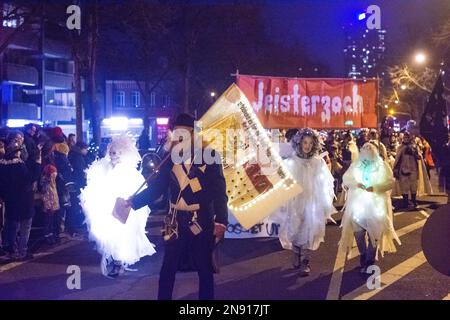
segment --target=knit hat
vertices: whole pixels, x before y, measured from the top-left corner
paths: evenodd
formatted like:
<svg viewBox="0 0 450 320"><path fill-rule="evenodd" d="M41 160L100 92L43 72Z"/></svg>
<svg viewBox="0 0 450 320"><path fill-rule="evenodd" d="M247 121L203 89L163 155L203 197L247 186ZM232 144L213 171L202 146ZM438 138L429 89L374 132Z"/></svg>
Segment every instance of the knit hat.
<svg viewBox="0 0 450 320"><path fill-rule="evenodd" d="M68 155L70 150L69 146L64 142L62 143L58 143L54 144L53 149L55 151L57 151L63 154Z"/></svg>
<svg viewBox="0 0 450 320"><path fill-rule="evenodd" d="M55 128L51 129L50 135L52 140L57 143L62 143L65 139L64 140L64 135L62 129L59 127L53 127Z"/></svg>
<svg viewBox="0 0 450 320"><path fill-rule="evenodd" d="M173 125L174 127L177 126L184 126L192 128L194 128L194 126L195 118L189 114L183 113L177 116Z"/></svg>

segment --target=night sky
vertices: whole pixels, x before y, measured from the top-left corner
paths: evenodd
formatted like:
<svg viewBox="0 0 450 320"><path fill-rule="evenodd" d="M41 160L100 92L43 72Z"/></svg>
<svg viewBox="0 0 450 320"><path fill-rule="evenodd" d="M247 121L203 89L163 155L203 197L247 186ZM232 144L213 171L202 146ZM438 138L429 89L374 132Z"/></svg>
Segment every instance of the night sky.
<svg viewBox="0 0 450 320"><path fill-rule="evenodd" d="M450 19L450 0L392 0L378 1L372 0L368 1L364 0L351 1L347 0L305 0L293 1L280 0L276 1L260 1L265 4L266 26L268 32L275 37L283 38L289 41L298 41L305 46L308 56L313 57L319 62L329 66L330 76L345 76L343 51L344 45L344 35L342 26L352 21L356 21L358 13L362 12L371 4L378 5L381 9L381 27L387 30L386 47L387 63L405 62L415 49L427 48L426 43L432 31L445 19Z"/></svg>

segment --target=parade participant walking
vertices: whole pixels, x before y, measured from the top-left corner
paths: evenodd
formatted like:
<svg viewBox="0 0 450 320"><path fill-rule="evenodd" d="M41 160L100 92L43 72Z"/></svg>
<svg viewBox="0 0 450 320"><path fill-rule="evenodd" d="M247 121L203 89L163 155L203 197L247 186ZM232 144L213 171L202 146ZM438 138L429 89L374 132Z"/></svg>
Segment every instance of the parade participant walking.
<svg viewBox="0 0 450 320"><path fill-rule="evenodd" d="M344 172L350 167L351 163L357 159L359 151L358 152L358 147L355 142L352 133L349 131L344 134L344 138L342 144L342 161L344 165L343 172Z"/></svg>
<svg viewBox="0 0 450 320"><path fill-rule="evenodd" d="M402 145L398 149L393 169L395 178L399 181L403 199L403 208L408 208L409 204L409 192L411 195L411 199L415 208L418 204L416 199L418 187L418 181L419 177L418 173L419 169L418 167L419 163L418 161L422 159L417 146L413 142L412 138L409 132L404 132Z"/></svg>
<svg viewBox="0 0 450 320"><path fill-rule="evenodd" d="M223 238L228 218L226 186L219 155L213 150L204 147L200 150L194 150L194 118L186 114L181 114L175 119L173 136L176 141L172 147L171 157L161 166L159 173L153 182L149 184L148 188L129 200L129 204L136 210L152 203L165 193L169 191L170 211L166 219L164 236L165 246L163 262L160 273L158 299L171 300L176 274L185 254L191 258L198 272L199 282L199 299L204 300L214 299L213 258L213 250L216 242ZM198 152L211 154L217 160L212 163L206 163L204 158L197 159ZM175 159L174 155L180 151L181 159Z"/></svg>
<svg viewBox="0 0 450 320"><path fill-rule="evenodd" d="M388 161L388 158L386 146L379 140L379 136L377 130L375 129L371 129L369 133L369 142L375 145L378 150L378 152L380 156L384 161Z"/></svg>
<svg viewBox="0 0 450 320"><path fill-rule="evenodd" d="M334 180L324 160L318 156L320 149L320 144L318 134L314 131L308 128L299 131L292 139L292 144L294 151L290 158L285 160L286 165L290 172L303 188L303 192L290 200L287 205L287 212L281 219L279 239L284 249L292 250L294 255L293 266L299 270L301 276L308 276L311 270L310 266L311 252L318 249L321 242L324 242L326 222L336 210L333 206L334 192Z"/></svg>
<svg viewBox="0 0 450 320"><path fill-rule="evenodd" d="M117 198L126 198L132 195L145 180L136 167L141 158L135 146L134 139L125 135L114 137L108 148L107 156L94 162L87 171L87 185L81 192L81 202L86 218L91 240L96 242L98 252L102 254L101 270L104 275L110 278L117 278L121 272L135 270L128 268L143 257L155 254L155 249L146 236L145 228L150 209L144 208L131 212L125 224L121 222L113 216L113 211Z"/></svg>
<svg viewBox="0 0 450 320"><path fill-rule="evenodd" d="M348 189L348 193L341 225L342 229L342 235L339 243L340 249L350 252L355 237L360 254L360 264L362 273L366 273L367 267L374 264L377 256L378 251L383 255L384 252L395 252L394 238L399 244L400 242L394 230L392 222L392 208L390 202L389 192L392 188L394 182L391 169L389 165L381 159L375 146L370 143L366 143L361 150L358 159L352 164L343 177L343 186Z"/></svg>

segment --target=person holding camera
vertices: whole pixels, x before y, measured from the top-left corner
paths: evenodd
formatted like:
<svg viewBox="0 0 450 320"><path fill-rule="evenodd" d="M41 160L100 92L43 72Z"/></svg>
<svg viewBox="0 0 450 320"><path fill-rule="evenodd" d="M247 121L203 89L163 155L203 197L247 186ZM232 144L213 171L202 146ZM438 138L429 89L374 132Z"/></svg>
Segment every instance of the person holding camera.
<svg viewBox="0 0 450 320"><path fill-rule="evenodd" d="M400 183L403 200L403 208L408 208L409 204L409 193L411 193L411 200L415 208L418 204L416 199L418 187L418 180L419 176L418 160L421 160L421 155L416 144L415 145L414 140L410 133L406 131L403 135L403 141L397 152L393 170L394 176Z"/></svg>
<svg viewBox="0 0 450 320"><path fill-rule="evenodd" d="M128 204L135 210L151 204L166 192L169 192L170 208L163 231L165 246L163 262L160 273L158 296L158 300L171 300L176 274L186 254L190 257L199 275L199 300L214 300L213 261L213 253L216 243L222 239L228 223L228 217L226 185L219 154L213 150L204 147L200 143L201 148L195 148L194 125L194 118L187 114L180 114L175 120L174 129L171 140L170 155L160 168L155 180L148 183L148 188L127 200ZM206 161L206 154L212 155L214 161Z"/></svg>

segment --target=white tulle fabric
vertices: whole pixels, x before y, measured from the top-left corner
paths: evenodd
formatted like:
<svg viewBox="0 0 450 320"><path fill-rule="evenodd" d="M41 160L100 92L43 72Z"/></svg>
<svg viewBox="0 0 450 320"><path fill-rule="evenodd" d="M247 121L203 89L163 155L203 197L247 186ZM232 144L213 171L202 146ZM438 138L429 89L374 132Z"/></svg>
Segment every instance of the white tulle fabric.
<svg viewBox="0 0 450 320"><path fill-rule="evenodd" d="M394 242L395 239L400 245L400 241L394 229L392 221L392 207L390 199L390 194L394 181L392 171L389 165L378 156L372 164L365 166L360 159L353 163L346 172L343 177L343 185L348 188L346 201L344 209L344 213L341 224L342 230L341 238L339 243L340 249L350 253L354 242L354 228L355 224L366 230L373 244L376 244L378 258L378 251L382 256L384 252L395 252L396 248ZM369 192L357 187L358 182L367 187L373 186L374 192Z"/></svg>
<svg viewBox="0 0 450 320"><path fill-rule="evenodd" d="M132 209L125 225L111 215L118 196L126 199L134 193L145 180L136 168L136 156L123 157L124 161L113 167L108 157L95 161L87 171L87 185L81 192L80 197L90 234L90 239L95 241L99 252L105 257L111 257L125 264L131 265L139 261L141 257L154 254L155 250L153 245L146 236L145 227L150 210L147 206L135 211Z"/></svg>
<svg viewBox="0 0 450 320"><path fill-rule="evenodd" d="M333 205L334 194L333 185L334 180L324 160L318 156L307 159L300 158L294 153L289 158L284 161L288 169L297 181L303 188L303 192L290 200L286 205L286 213L271 218L280 223L280 228L279 239L283 247L290 250L295 246L300 246L305 249L316 250L324 240L326 223L336 211Z"/></svg>

